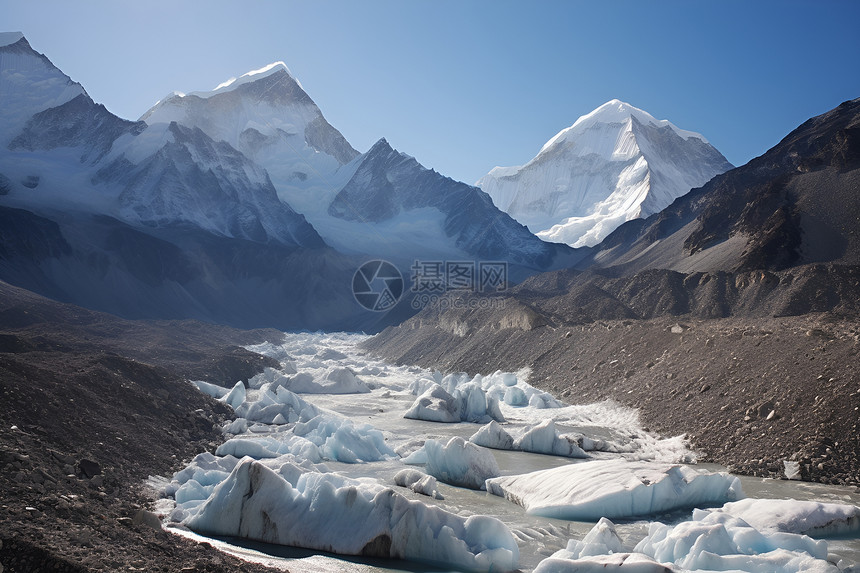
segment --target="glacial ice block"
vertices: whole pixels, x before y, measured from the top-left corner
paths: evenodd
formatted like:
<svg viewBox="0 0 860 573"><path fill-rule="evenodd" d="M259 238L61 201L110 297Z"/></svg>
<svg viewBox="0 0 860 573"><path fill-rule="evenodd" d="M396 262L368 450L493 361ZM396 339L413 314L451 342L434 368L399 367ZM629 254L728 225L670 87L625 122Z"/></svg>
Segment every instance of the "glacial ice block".
<svg viewBox="0 0 860 573"><path fill-rule="evenodd" d="M453 437L445 444L436 440L427 440L423 447L427 457L425 469L429 474L448 484L474 489L483 489L486 479L500 475L499 468L491 451L464 440L460 437Z"/></svg>
<svg viewBox="0 0 860 573"><path fill-rule="evenodd" d="M583 436L577 435L559 434L552 420L547 420L542 423L526 427L516 436L511 434L494 421L484 426L477 432L470 437L470 442L486 447L497 449L521 451L575 458L585 458L589 457L578 443L585 440ZM593 440L589 440L592 444L597 443Z"/></svg>
<svg viewBox="0 0 860 573"><path fill-rule="evenodd" d="M231 406L235 410L246 400L246 390L242 381L238 381L230 391L229 393L218 399L221 401Z"/></svg>
<svg viewBox="0 0 860 573"><path fill-rule="evenodd" d="M593 556L574 560L570 559L559 558L554 556L541 561L532 573L610 573L616 571L623 573L673 573L673 569L657 562L645 555L638 553L613 553L615 554Z"/></svg>
<svg viewBox="0 0 860 573"><path fill-rule="evenodd" d="M517 568L519 557L518 546L509 529L500 520L484 516L460 517L433 506L409 500L389 488L333 474L306 472L293 477L294 483L260 462L247 458L238 463L227 479L217 486L207 500L191 511L183 522L189 528L203 534L241 537L265 542L344 554L404 559L438 564L471 571L510 571Z"/></svg>
<svg viewBox="0 0 860 573"><path fill-rule="evenodd" d="M804 534L819 537L853 534L860 532L860 508L854 505L808 501L773 499L757 499L750 498L724 504L721 508L712 511L725 513L740 518L753 527L761 531ZM694 514L694 519L702 517L708 512L699 511Z"/></svg>
<svg viewBox="0 0 860 573"><path fill-rule="evenodd" d="M740 481L736 477L725 474L699 471L686 466L648 462L617 460L578 463L520 475L506 476L488 479L486 485L488 491L521 505L531 514L570 520L597 520L602 517L619 518L642 516L690 507L717 505L743 497Z"/></svg>
<svg viewBox="0 0 860 573"><path fill-rule="evenodd" d="M214 384L203 381L192 381L192 383L203 393L217 399L221 398L228 394L230 390Z"/></svg>
<svg viewBox="0 0 860 573"><path fill-rule="evenodd" d="M395 484L404 487L410 488L413 492L435 498L440 500L445 498L438 492L436 478L413 468L405 468L397 473L394 477Z"/></svg>
<svg viewBox="0 0 860 573"><path fill-rule="evenodd" d="M500 410L498 399L494 396L489 396L477 383L470 383L458 386L450 391L435 383L428 386L403 416L406 418L448 423L464 422L487 423L493 420L504 422L505 419Z"/></svg>
<svg viewBox="0 0 860 573"><path fill-rule="evenodd" d="M623 543L616 530L614 524L608 518L602 517L582 540L570 540L566 548L554 553L552 557L568 559L578 559L583 557L594 556L623 552Z"/></svg>
<svg viewBox="0 0 860 573"><path fill-rule="evenodd" d="M327 414L320 414L306 422L297 422L290 431L271 435L233 438L220 445L216 451L217 455L232 455L236 457L248 456L256 459L275 458L285 454L302 456L316 463L325 459L347 463L355 463L377 461L397 458L397 454L386 444L384 436L380 431L367 424L355 424L349 419Z"/></svg>
<svg viewBox="0 0 860 573"><path fill-rule="evenodd" d="M350 368L340 367L328 368L318 379L306 373L300 373L290 379L288 383L288 387L292 392L308 394L345 394L370 393L370 388Z"/></svg>
<svg viewBox="0 0 860 573"><path fill-rule="evenodd" d="M671 564L679 570L742 571L757 573L837 573L838 569L827 561L828 548L826 541L817 541L807 536L788 533L760 531L741 519L722 512L706 512L696 511L693 519L671 526L656 522L650 523L648 535L635 546L635 551L646 554L665 564Z"/></svg>

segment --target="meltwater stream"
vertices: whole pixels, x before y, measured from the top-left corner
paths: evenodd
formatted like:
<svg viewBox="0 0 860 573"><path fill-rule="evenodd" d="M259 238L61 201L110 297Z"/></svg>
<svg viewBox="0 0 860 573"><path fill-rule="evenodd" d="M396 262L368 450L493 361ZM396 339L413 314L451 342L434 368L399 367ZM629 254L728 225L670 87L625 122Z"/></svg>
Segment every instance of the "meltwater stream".
<svg viewBox="0 0 860 573"><path fill-rule="evenodd" d="M430 438L445 441L456 435L467 440L483 425L475 423L443 423L404 418L404 414L413 404L420 389L441 376L418 368L393 366L368 356L356 346L366 337L346 334L287 334L283 343L258 345L250 348L280 360L284 366L282 381L289 377L296 388L303 390L301 398L323 412L335 413L356 425L368 424L383 435L386 446L405 457ZM529 405L512 406L501 401L500 409L506 421L504 427L510 434L552 419L559 432L583 435L605 445L602 451L591 451L589 460L517 451L491 450L503 477L596 460L622 459L694 463L695 453L687 449L681 437L662 439L641 429L636 411L610 402L579 406L560 405L527 384L527 372L518 372L516 382L527 398L537 395ZM324 459L324 468L341 476L391 487L404 497L441 508L457 516L488 515L499 519L511 530L519 550L519 569L530 570L572 540L581 539L593 528L595 522L569 521L528 514L521 506L489 493L438 483L438 491L444 499L434 499L394 485L394 475L407 466L396 456L381 456L378 462L346 463ZM294 571L447 571L451 568L404 561L389 561L339 556L319 551L273 545L227 537L203 538L175 524L169 525L176 533L208 541L239 557ZM853 489L792 481L745 478L740 478L747 497L804 500L860 505L860 495ZM169 521L178 522L197 510L227 473L211 470L194 485L195 493L180 490L177 482L165 489L180 505L166 499L163 507ZM643 519L614 519L617 532L628 551L647 535L651 521L673 524L690 519L690 510L680 510ZM849 571L849 564L860 561L860 539L855 535L830 539L828 560ZM234 425L227 437L258 439L281 434L292 424L282 416L269 422ZM236 407L244 400L255 401L261 391L252 386L246 393L240 388L220 398ZM702 470L725 471L715 465L698 465ZM277 380L279 373L268 372L266 380ZM514 378L496 374L509 385ZM493 393L492 379L482 382ZM326 393L357 390L361 393ZM208 388L219 395L225 392Z"/></svg>

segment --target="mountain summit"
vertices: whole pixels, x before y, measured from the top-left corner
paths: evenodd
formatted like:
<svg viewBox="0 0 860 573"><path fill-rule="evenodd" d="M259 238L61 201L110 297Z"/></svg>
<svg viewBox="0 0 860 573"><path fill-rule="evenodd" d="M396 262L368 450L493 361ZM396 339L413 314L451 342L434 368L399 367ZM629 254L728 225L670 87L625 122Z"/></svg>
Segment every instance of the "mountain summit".
<svg viewBox="0 0 860 573"><path fill-rule="evenodd" d="M384 258L406 270L417 260L465 260L490 257L512 263L512 279L520 279L539 271L565 266L578 260L567 247L543 242L501 210L480 189L453 180L421 165L416 159L392 148L384 138L360 155L323 116L321 111L281 61L224 82L210 92L176 93L155 104L142 118L151 128L173 122L193 130L198 129L216 141L225 142L266 170L280 198L305 216L327 244L344 254Z"/></svg>
<svg viewBox="0 0 860 573"><path fill-rule="evenodd" d="M543 239L578 247L595 245L623 222L659 212L675 199L733 166L699 134L679 129L667 120L658 120L646 112L616 99L602 105L550 139L533 159L523 166L494 168L476 184L493 198L494 203Z"/></svg>
<svg viewBox="0 0 860 573"><path fill-rule="evenodd" d="M226 81L209 92L173 93L156 104L140 118L150 125L175 122L186 127L199 129L214 140L226 142L267 171L281 199L308 216L326 209L329 202L352 174L340 169L359 155L338 130L329 124L318 107L283 62L277 62Z"/></svg>

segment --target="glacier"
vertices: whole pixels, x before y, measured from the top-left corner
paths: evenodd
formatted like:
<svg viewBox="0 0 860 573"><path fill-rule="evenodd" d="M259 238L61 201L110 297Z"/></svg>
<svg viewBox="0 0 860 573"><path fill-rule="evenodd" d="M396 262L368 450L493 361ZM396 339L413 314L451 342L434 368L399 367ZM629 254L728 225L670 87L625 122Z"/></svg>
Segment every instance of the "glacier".
<svg viewBox="0 0 860 573"><path fill-rule="evenodd" d="M298 373L284 382L286 388L296 393L315 394L319 393L338 394L368 393L372 390L358 377L354 371L348 368L336 367L327 369L318 379L306 372Z"/></svg>
<svg viewBox="0 0 860 573"><path fill-rule="evenodd" d="M232 536L350 555L404 559L441 564L470 571L511 571L517 568L519 552L516 542L507 527L496 519L484 516L460 517L432 506L406 499L389 488L328 473L307 470L290 462L276 469L250 458L244 458L237 463L227 478L214 487L206 500L193 506L191 501L182 523L193 530L213 535Z"/></svg>
<svg viewBox="0 0 860 573"><path fill-rule="evenodd" d="M565 243L574 247L594 246L625 221L656 213L668 206L673 200L733 166L699 134L679 129L666 120L657 120L645 111L618 100L611 100L584 116L549 140L532 160L522 166L494 168L476 184L491 196L495 204L544 240Z"/></svg>
<svg viewBox="0 0 860 573"><path fill-rule="evenodd" d="M756 529L763 531L775 531L808 535L818 537L852 535L860 534L860 507L848 504L799 500L767 499L748 498L734 502L727 503L715 511L727 514L741 519Z"/></svg>
<svg viewBox="0 0 860 573"><path fill-rule="evenodd" d="M801 572L834 573L840 570L827 561L827 544L802 535L759 530L742 520L726 513L695 510L691 519L672 525L653 522L649 527L647 535L632 548L626 547L610 520L602 518L582 540L569 540L567 547L540 562L534 573L596 571L664 572L677 571L742 571L766 573L797 573Z"/></svg>
<svg viewBox="0 0 860 573"><path fill-rule="evenodd" d="M495 421L491 422L480 429L470 437L470 441L478 445L494 449L511 450L554 455L575 458L588 458L583 446L592 446L588 449L594 450L605 444L601 441L590 440L581 435L558 434L553 420L547 420L539 424L524 428L522 432L515 437L510 434Z"/></svg>
<svg viewBox="0 0 860 573"><path fill-rule="evenodd" d="M477 423L484 423L491 420L504 421L505 419L499 408L498 400L492 396L488 396L478 384L464 384L456 388L450 393L440 385L434 383L419 396L403 417L408 418L447 423L454 423L463 421Z"/></svg>
<svg viewBox="0 0 860 573"><path fill-rule="evenodd" d="M395 484L403 487L407 487L416 493L439 499L445 499L438 491L436 478L413 468L407 468L398 472L394 477Z"/></svg>
<svg viewBox="0 0 860 573"><path fill-rule="evenodd" d="M486 481L487 491L521 505L531 514L570 520L597 520L601 518L628 518L649 515L701 505L705 505L740 499L744 495L739 480L727 474L699 471L686 466L648 462L631 462L616 459L588 461L530 473L492 478Z"/></svg>
<svg viewBox="0 0 860 573"><path fill-rule="evenodd" d="M559 557L551 557L544 560L534 569L534 573L604 573L610 571L620 571L624 573L672 573L673 569L659 563L647 556L639 553L614 553L610 554L574 559L570 559Z"/></svg>
<svg viewBox="0 0 860 573"><path fill-rule="evenodd" d="M485 489L485 481L501 474L498 465L492 453L488 450L465 440L461 437L456 436L449 439L446 443L433 439L427 440L420 450L413 452L409 457L401 459L405 463L424 463L426 472L441 481L453 485L478 490Z"/></svg>
<svg viewBox="0 0 860 573"><path fill-rule="evenodd" d="M835 573L839 570L827 560L827 542L814 540L807 536L789 533L761 532L741 519L722 512L708 512L697 510L692 519L673 526L660 523L651 523L647 536L635 546L635 551L644 553L663 563L672 564L681 570L739 570L764 573L787 572Z"/></svg>
<svg viewBox="0 0 860 573"><path fill-rule="evenodd" d="M162 488L171 499L164 508L168 529L197 531L203 535L236 535L318 550L391 556L401 533L387 509L408 507L398 523L410 522L409 540L436 538L451 552L432 550L431 567L460 571L517 568L523 571L697 571L706 570L771 571L837 571L821 557L838 562L844 550L842 539L819 541L800 534L853 536L855 505L773 499L739 499L743 494L737 477L654 460L675 461L688 458L682 439L659 440L642 431L635 411L609 402L570 406L556 401L553 408L506 404L502 398L513 387L531 397L540 393L527 383L529 372L497 372L487 375L449 374L387 364L355 348L363 335L290 333L279 342L253 346L282 365L227 388L196 382L201 391L235 405L244 396L236 411L257 419L239 418L224 423L225 441L214 453L201 453ZM602 441L605 448L588 452L593 460L581 461L516 451L484 450L464 440L476 430L469 421L445 424L402 418L416 397L433 388L455 391L469 386L497 399L507 423L491 422L477 429L515 440L531 433L531 443L551 444L560 435ZM326 393L296 395L287 384L301 372L316 380L337 367L352 372L364 382L370 391L349 395ZM466 477L473 487L481 482L484 465L470 449L492 458L499 476L483 481L491 489L494 482L513 483L508 499L450 483ZM292 570L337 570L343 563L316 553L285 565ZM487 519L483 542L465 529L466 520ZM558 502L577 514L546 513L525 508ZM427 553L412 552L407 541L398 557L427 562ZM340 522L354 519L372 525L358 534ZM756 494L773 486L749 480ZM796 482L776 482L802 494ZM289 514L309 523L301 531ZM847 573L853 553L839 567ZM692 514L670 509L696 507ZM523 467L542 469L527 474ZM432 456L437 472L428 467Z"/></svg>

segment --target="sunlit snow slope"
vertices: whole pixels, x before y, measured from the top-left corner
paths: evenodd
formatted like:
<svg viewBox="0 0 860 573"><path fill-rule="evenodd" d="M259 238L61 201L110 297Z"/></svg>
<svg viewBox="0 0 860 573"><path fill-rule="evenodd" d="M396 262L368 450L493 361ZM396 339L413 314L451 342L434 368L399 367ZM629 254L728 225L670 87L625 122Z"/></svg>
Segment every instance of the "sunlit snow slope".
<svg viewBox="0 0 860 573"><path fill-rule="evenodd" d="M666 120L657 120L650 114L618 100L612 100L584 116L549 140L534 159L522 166L494 168L476 184L493 198L494 203L543 239L578 247L595 245L625 221L659 212L675 199L733 166L699 134L679 129Z"/></svg>
<svg viewBox="0 0 860 573"><path fill-rule="evenodd" d="M280 198L301 212L329 245L343 253L388 259L406 269L416 260L468 260L476 258L504 260L529 270L523 272L511 271L511 277L520 278L533 272L573 264L569 249L541 241L496 206L476 187L457 182L421 165L417 160L392 148L383 138L361 155L325 119L313 101L283 63L279 62L223 83L212 91L169 95L141 117L150 127L175 122L190 128L199 129L214 140L226 142L267 170Z"/></svg>
<svg viewBox="0 0 860 573"><path fill-rule="evenodd" d="M281 198L301 212L310 215L325 210L331 200L350 177L352 170L344 167L357 157L358 153L335 128L328 123L320 110L281 61L223 83L210 92L174 93L164 98L140 118L150 125L175 122L188 127L198 128L216 141L225 141L249 158L266 169Z"/></svg>

